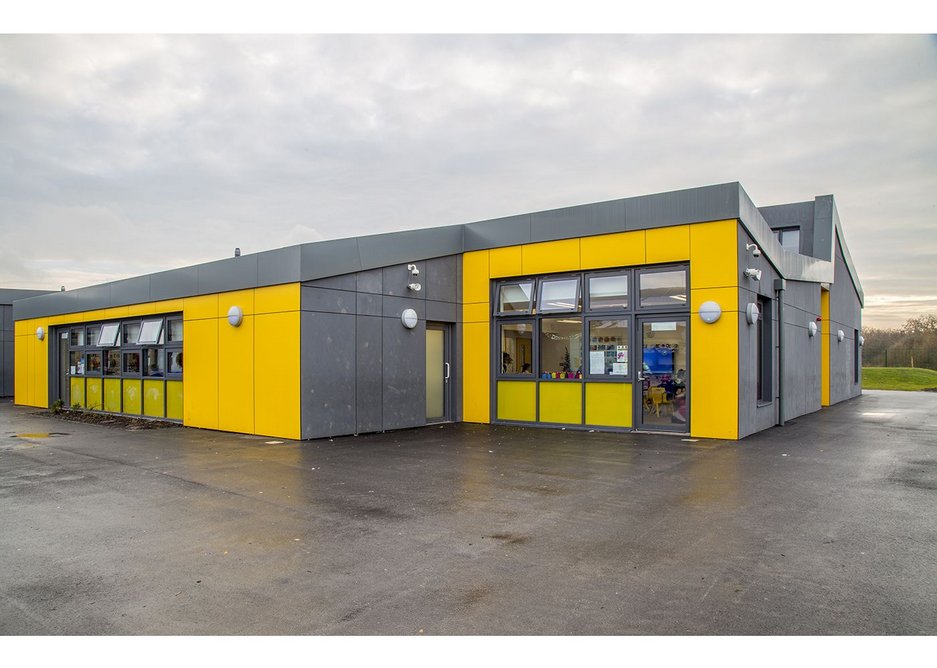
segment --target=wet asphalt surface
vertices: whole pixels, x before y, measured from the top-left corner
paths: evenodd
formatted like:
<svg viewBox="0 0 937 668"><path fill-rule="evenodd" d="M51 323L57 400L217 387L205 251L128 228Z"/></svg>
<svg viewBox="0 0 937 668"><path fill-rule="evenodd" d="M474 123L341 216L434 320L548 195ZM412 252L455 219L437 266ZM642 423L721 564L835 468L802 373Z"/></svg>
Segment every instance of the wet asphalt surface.
<svg viewBox="0 0 937 668"><path fill-rule="evenodd" d="M937 634L937 393L868 392L861 397L739 442L683 441L680 437L454 425L300 443L183 428L141 431L68 422L0 401L0 634L723 634Z"/></svg>

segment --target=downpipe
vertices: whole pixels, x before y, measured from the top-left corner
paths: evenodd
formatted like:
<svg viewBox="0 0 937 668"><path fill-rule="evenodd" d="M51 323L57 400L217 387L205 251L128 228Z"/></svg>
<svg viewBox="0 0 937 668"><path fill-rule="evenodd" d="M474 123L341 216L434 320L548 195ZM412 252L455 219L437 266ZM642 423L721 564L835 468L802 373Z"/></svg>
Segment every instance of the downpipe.
<svg viewBox="0 0 937 668"><path fill-rule="evenodd" d="M778 330L777 348L778 354L778 395L777 399L778 403L778 413L777 426L785 426L784 409L784 373L785 369L784 358L784 304L783 299L786 288L786 281L782 277L774 280L774 285L778 306L777 312Z"/></svg>

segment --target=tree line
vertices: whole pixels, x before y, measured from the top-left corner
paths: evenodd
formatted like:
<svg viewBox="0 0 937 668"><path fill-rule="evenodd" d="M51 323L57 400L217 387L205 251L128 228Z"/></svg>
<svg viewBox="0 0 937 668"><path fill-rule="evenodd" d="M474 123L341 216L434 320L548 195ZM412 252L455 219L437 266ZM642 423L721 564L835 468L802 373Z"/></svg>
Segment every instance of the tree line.
<svg viewBox="0 0 937 668"><path fill-rule="evenodd" d="M864 328L862 332L865 339L862 354L864 366L911 367L937 369L937 314L924 314L909 319L900 327L893 329Z"/></svg>

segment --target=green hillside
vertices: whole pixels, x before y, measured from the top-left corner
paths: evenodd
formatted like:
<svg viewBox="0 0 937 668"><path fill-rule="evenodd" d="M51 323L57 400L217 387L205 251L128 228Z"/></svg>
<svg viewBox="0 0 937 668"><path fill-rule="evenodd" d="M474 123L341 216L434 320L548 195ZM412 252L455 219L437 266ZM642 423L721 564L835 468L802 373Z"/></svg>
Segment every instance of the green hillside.
<svg viewBox="0 0 937 668"><path fill-rule="evenodd" d="M879 367L863 367L862 384L864 389L901 390L916 391L933 388L937 388L937 371L927 369L900 367L883 368Z"/></svg>

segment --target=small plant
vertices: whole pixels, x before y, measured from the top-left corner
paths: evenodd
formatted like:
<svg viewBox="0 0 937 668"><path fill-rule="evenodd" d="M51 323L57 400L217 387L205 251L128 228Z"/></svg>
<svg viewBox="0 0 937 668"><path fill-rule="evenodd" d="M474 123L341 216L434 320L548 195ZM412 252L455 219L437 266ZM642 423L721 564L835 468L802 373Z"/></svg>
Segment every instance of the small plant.
<svg viewBox="0 0 937 668"><path fill-rule="evenodd" d="M60 399L56 399L52 405L51 410L53 414L58 414L62 412L64 408L64 402Z"/></svg>
<svg viewBox="0 0 937 668"><path fill-rule="evenodd" d="M82 405L78 402L76 402L72 404L71 409L74 411L79 411L79 413L82 409Z"/></svg>

